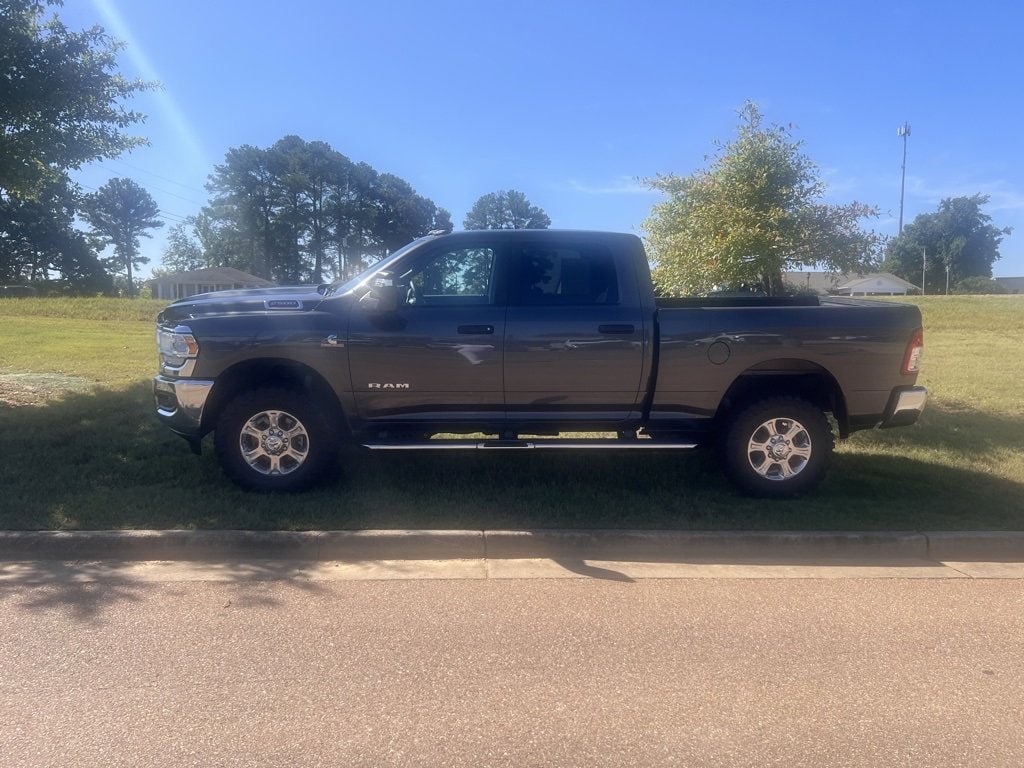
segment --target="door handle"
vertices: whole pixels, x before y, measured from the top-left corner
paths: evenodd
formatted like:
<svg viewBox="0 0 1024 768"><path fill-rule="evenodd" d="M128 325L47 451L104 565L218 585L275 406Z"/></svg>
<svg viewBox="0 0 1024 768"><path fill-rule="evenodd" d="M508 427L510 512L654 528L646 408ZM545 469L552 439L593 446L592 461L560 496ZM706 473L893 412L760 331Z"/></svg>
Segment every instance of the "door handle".
<svg viewBox="0 0 1024 768"><path fill-rule="evenodd" d="M608 334L627 335L635 333L635 326L631 324L601 324L598 329L601 334Z"/></svg>
<svg viewBox="0 0 1024 768"><path fill-rule="evenodd" d="M459 334L470 335L489 335L494 333L494 325L460 325L457 330Z"/></svg>

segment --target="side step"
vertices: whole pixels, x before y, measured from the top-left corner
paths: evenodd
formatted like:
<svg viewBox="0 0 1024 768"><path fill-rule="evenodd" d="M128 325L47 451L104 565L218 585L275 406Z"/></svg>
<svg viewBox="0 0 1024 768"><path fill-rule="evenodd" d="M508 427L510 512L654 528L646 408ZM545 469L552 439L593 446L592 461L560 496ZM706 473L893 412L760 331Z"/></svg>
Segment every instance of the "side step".
<svg viewBox="0 0 1024 768"><path fill-rule="evenodd" d="M409 442L384 441L363 443L363 447L373 450L515 450L548 449L612 450L685 450L697 448L696 443L647 439L624 440L611 438L601 439L541 439L530 440L432 440Z"/></svg>

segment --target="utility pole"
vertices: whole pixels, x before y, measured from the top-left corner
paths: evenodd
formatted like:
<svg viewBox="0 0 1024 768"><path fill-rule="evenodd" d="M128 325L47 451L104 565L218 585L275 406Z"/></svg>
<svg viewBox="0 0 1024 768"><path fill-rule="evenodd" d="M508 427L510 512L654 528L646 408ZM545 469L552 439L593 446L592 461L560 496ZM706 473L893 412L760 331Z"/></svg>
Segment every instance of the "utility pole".
<svg viewBox="0 0 1024 768"><path fill-rule="evenodd" d="M945 269L946 271L946 286L945 295L948 296L949 294L950 267L950 266L947 262Z"/></svg>
<svg viewBox="0 0 1024 768"><path fill-rule="evenodd" d="M922 296L926 295L926 251L926 247L922 247L922 279L921 294Z"/></svg>
<svg viewBox="0 0 1024 768"><path fill-rule="evenodd" d="M911 133L911 128L910 123L906 122L898 128L898 136L903 137L903 158L901 170L901 190L899 220L899 234L902 234L903 224L904 197L907 143L907 139Z"/></svg>

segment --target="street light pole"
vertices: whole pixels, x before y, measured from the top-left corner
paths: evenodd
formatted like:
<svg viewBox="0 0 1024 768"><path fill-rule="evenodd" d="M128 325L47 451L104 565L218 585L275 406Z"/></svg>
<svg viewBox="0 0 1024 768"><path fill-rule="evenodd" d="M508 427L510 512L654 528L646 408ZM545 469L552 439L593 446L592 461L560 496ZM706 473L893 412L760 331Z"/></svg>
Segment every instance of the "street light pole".
<svg viewBox="0 0 1024 768"><path fill-rule="evenodd" d="M898 128L898 136L903 137L903 158L901 170L901 190L899 220L899 234L902 234L903 224L904 195L905 185L906 154L907 152L907 139L911 133L911 128L910 123L906 122Z"/></svg>

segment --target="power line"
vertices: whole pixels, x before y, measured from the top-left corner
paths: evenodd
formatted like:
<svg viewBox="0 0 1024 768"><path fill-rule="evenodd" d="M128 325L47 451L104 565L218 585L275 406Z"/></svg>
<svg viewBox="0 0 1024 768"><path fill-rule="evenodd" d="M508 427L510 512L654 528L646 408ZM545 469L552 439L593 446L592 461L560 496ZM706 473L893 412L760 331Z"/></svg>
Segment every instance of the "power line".
<svg viewBox="0 0 1024 768"><path fill-rule="evenodd" d="M130 168L178 186L190 191L203 193L203 191L195 187L181 183L169 178L148 170L139 167L119 158L108 158Z"/></svg>
<svg viewBox="0 0 1024 768"><path fill-rule="evenodd" d="M166 211L162 209L158 209L158 213L167 218L169 218L175 223L186 223L189 217L187 216ZM98 192L98 188L82 183L77 184L86 189Z"/></svg>
<svg viewBox="0 0 1024 768"><path fill-rule="evenodd" d="M184 216L177 214L170 213L162 210L157 211L165 218L169 218L174 223L186 223L188 218Z"/></svg>
<svg viewBox="0 0 1024 768"><path fill-rule="evenodd" d="M199 206L203 206L204 204L186 197L154 185L148 184L148 188L158 191L162 193L193 204ZM101 163L97 163L98 166L113 173L117 173L115 169L111 169Z"/></svg>

